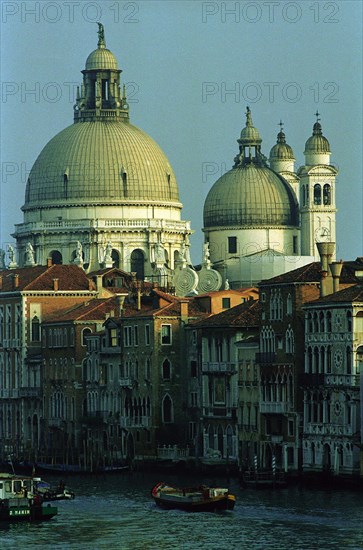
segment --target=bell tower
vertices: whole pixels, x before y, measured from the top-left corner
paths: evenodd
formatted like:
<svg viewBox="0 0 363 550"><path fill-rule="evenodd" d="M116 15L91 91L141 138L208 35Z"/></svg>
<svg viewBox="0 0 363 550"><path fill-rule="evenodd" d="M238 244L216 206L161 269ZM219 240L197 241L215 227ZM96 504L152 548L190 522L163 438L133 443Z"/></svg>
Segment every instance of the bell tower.
<svg viewBox="0 0 363 550"><path fill-rule="evenodd" d="M335 187L338 171L336 167L330 164L331 151L329 142L323 134L318 111L316 114L316 121L313 127L312 136L306 141L304 154L305 158L305 165L300 167L298 174L300 181L300 205L301 227L301 255L314 256L318 262L320 258L316 243L323 242L331 242L336 243L336 222Z"/></svg>

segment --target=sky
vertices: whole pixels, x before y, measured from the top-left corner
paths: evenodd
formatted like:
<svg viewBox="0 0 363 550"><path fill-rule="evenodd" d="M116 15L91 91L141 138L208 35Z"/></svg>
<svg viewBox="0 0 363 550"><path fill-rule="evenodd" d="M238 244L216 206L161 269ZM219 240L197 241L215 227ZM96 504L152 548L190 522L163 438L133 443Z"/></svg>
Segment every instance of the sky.
<svg viewBox="0 0 363 550"><path fill-rule="evenodd" d="M193 263L199 263L202 256L204 199L215 181L231 167L238 150L237 140L245 123L246 106L250 107L254 124L262 136L262 151L267 157L283 121L287 142L294 150L297 168L304 163L304 144L311 134L318 110L323 130L331 145L331 162L339 168L336 190L337 216L337 258L350 260L363 255L362 100L362 2L358 0L314 1L166 1L141 0L137 1L1 1L1 175L0 202L0 249L13 242L14 224L21 223L26 180L32 166L42 149L53 136L72 123L76 88L81 81L87 55L97 47L97 20L105 26L106 45L115 55L122 70L121 81L126 84L131 123L141 128L157 141L167 156L175 172L183 205L182 219L189 220L195 233L191 238L191 254Z"/></svg>

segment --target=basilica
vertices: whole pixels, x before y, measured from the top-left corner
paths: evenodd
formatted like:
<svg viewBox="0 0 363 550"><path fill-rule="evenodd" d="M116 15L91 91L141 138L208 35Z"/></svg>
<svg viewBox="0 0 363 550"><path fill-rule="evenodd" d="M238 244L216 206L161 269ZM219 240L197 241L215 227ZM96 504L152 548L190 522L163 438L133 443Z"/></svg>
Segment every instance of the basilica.
<svg viewBox="0 0 363 550"><path fill-rule="evenodd" d="M104 27L99 23L97 48L88 55L74 107L74 122L46 143L30 171L26 187L22 222L15 226L15 245L0 251L0 461L9 456L34 463L57 464L87 471L135 461L187 466L265 469L277 467L286 473L307 472L363 476L363 411L361 389L363 366L363 259L335 262L337 168L330 163L331 147L323 132L318 112L304 149L304 164L296 168L293 148L287 143L283 123L268 157L263 154L262 139L249 109L234 151L231 138L231 168L214 183L206 197L203 212L204 253L198 265L191 264L191 222L184 220L176 177L166 155L150 136L130 123L129 108L117 60L106 46Z"/></svg>
<svg viewBox="0 0 363 550"><path fill-rule="evenodd" d="M45 145L31 169L27 183L23 211L24 219L15 228L16 250L9 250L8 264L21 266L46 265L49 258L55 264L77 264L88 273L101 268L118 267L128 272L134 272L139 280L154 282L183 296L227 287L234 288L254 284L263 279L283 273L292 266L296 268L318 259L316 241L336 242L335 180L338 171L330 162L330 145L322 130L318 115L312 133L305 144L305 164L296 170L293 150L287 143L282 126L268 159L261 151L262 138L253 123L251 110L247 107L245 127L241 131L232 168L214 183L205 201L203 215L204 253L199 266L192 267L190 257L190 222L182 220L178 186L173 170L165 154L151 137L130 123L128 103L117 60L106 46L104 27L99 23L97 48L88 55L83 72L83 82L77 93L73 124L61 131Z"/></svg>

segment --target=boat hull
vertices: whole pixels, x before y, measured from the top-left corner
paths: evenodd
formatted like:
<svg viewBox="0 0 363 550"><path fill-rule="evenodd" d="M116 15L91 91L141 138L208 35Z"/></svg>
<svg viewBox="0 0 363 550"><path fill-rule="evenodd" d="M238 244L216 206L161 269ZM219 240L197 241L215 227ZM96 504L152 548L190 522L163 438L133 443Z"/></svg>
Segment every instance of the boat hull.
<svg viewBox="0 0 363 550"><path fill-rule="evenodd" d="M39 505L9 505L9 503L2 501L0 504L0 521L9 523L25 521L33 521L37 522L42 521L47 521L53 518L58 512L57 508L49 505L45 506Z"/></svg>
<svg viewBox="0 0 363 550"><path fill-rule="evenodd" d="M157 506L161 508L169 510L174 509L189 512L211 512L233 510L235 503L235 499L234 495L229 494L228 490L224 489L201 487L189 489L180 489L169 486L159 482L153 489L151 494Z"/></svg>

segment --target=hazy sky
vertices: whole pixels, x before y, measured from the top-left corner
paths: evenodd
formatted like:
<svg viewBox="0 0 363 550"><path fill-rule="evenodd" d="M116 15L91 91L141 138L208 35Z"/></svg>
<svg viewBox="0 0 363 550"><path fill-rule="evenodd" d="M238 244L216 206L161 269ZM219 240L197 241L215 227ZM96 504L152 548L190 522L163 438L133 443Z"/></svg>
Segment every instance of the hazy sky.
<svg viewBox="0 0 363 550"><path fill-rule="evenodd" d="M97 47L97 20L104 24L107 47L114 53L123 72L120 78L127 86L131 122L151 135L163 149L175 171L183 204L182 218L190 221L195 233L192 238L192 259L196 264L201 258L204 199L218 177L232 166L238 147L236 140L245 124L245 106L250 105L254 124L263 138L262 151L267 157L276 140L280 118L283 122L287 141L294 151L298 167L304 162L303 151L319 110L324 135L329 139L332 152L331 161L339 167L337 186L337 258L352 259L363 254L362 139L362 1L229 1L223 2L169 1L7 1L1 0L1 76L2 86L1 109L1 221L0 248L11 242L15 223L21 223L26 178L40 151L54 135L73 122L73 108L76 86L82 82L81 72L89 53Z"/></svg>

